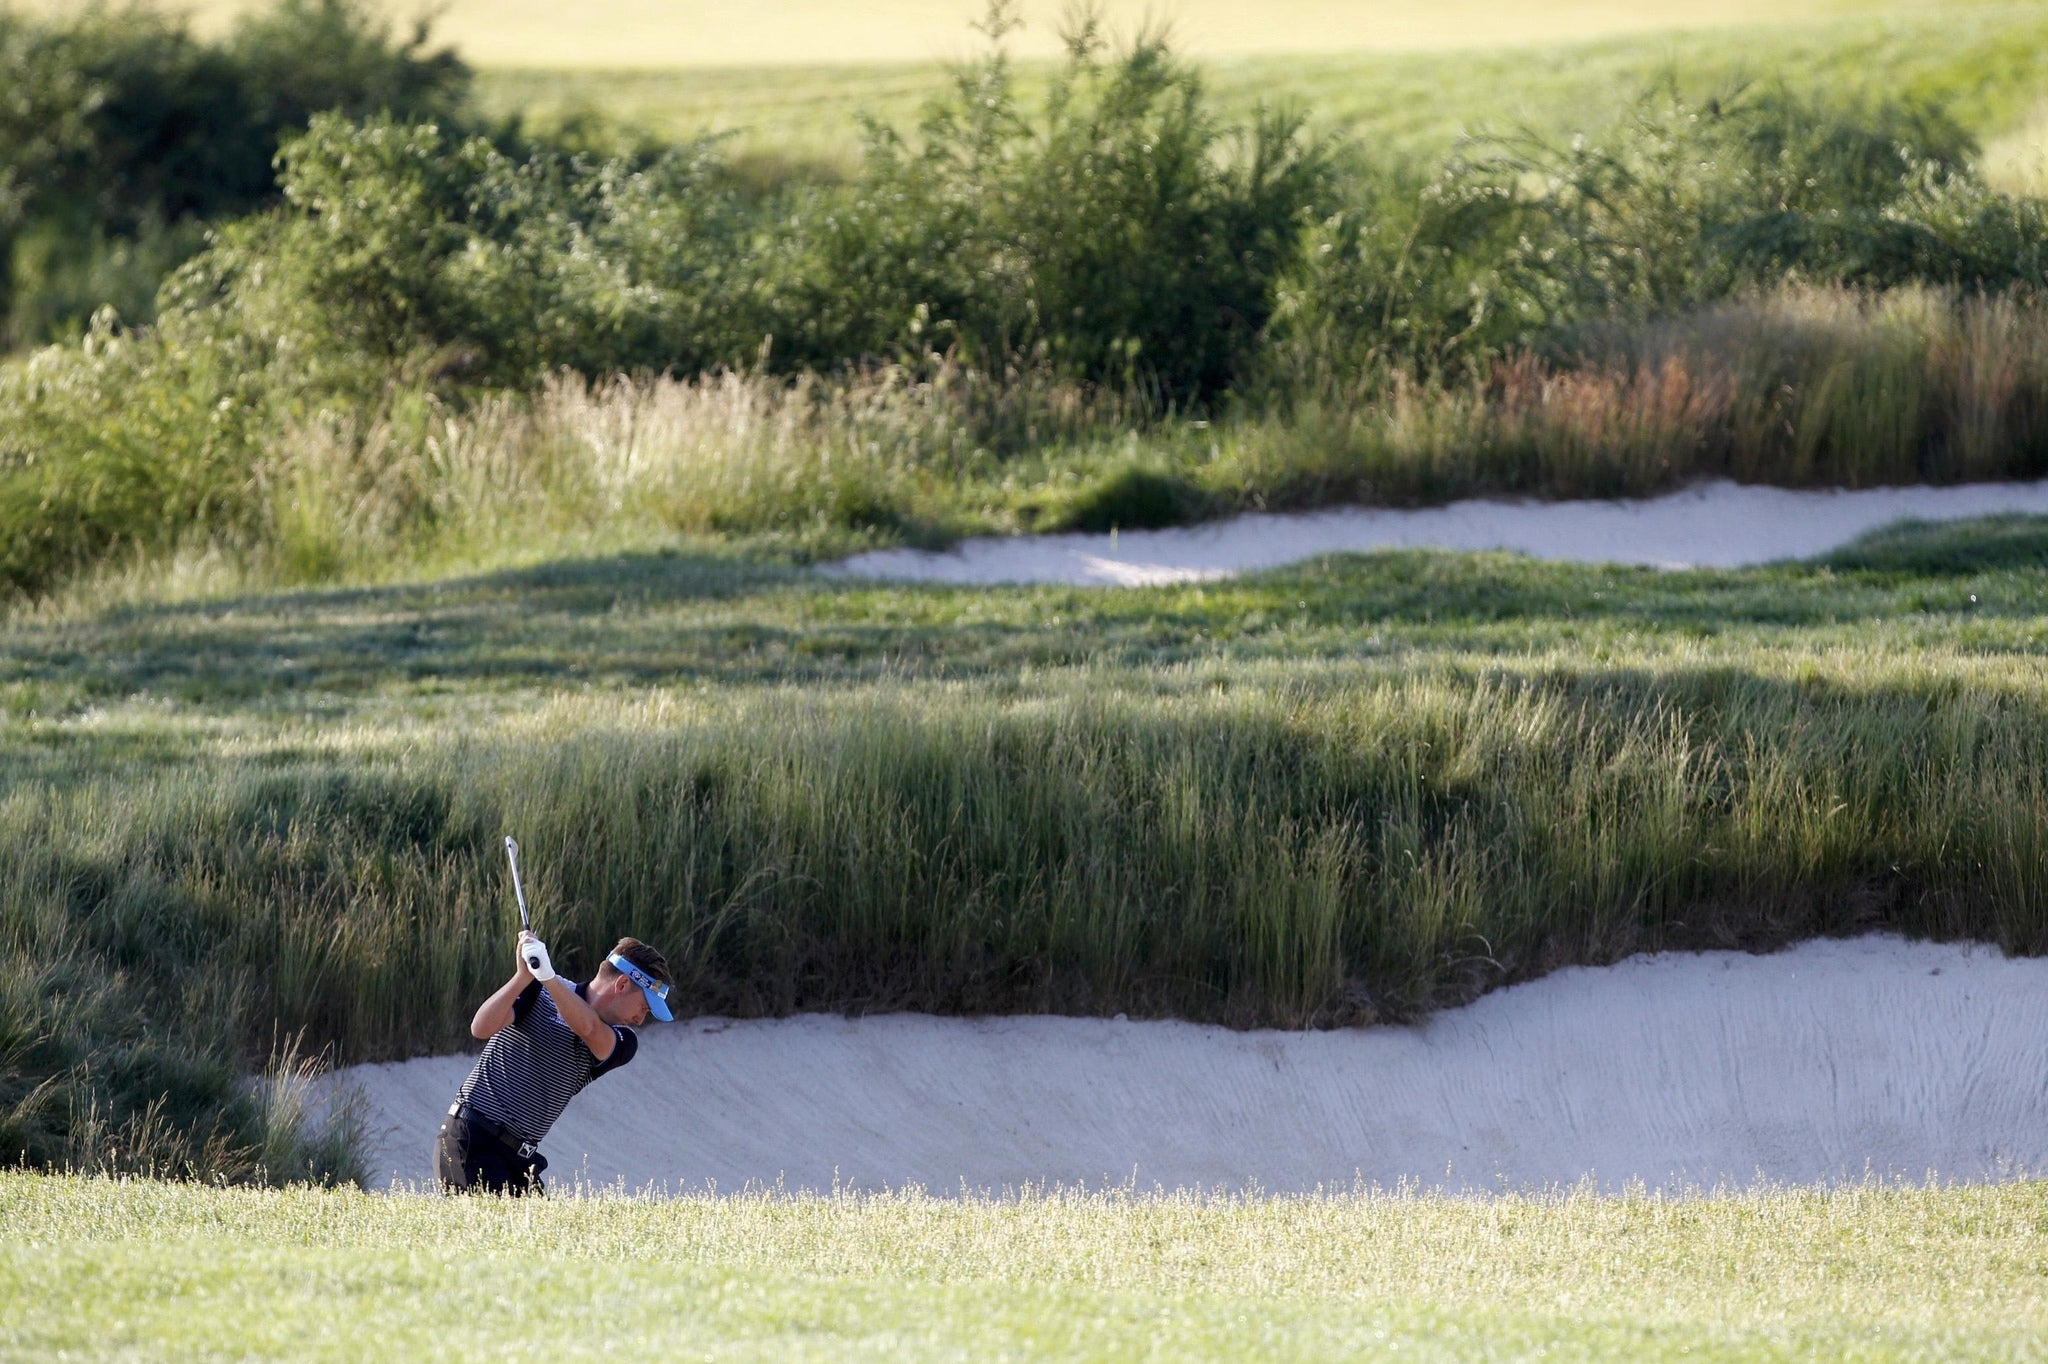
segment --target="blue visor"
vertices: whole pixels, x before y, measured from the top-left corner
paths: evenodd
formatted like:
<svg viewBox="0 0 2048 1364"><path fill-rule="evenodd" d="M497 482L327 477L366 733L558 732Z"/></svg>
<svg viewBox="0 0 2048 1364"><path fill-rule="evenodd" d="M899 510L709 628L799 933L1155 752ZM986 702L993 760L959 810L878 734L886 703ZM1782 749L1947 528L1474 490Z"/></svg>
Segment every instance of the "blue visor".
<svg viewBox="0 0 2048 1364"><path fill-rule="evenodd" d="M673 1015L665 1002L671 986L659 981L630 961L616 952L606 958L611 965L641 988L647 1000L651 1015L659 1021L672 1021Z"/></svg>

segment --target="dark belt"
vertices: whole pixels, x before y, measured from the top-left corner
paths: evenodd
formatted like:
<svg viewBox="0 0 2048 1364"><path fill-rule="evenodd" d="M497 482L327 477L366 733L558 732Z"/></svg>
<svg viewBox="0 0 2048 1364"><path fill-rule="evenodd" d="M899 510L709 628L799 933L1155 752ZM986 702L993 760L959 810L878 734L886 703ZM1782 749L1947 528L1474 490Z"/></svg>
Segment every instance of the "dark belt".
<svg viewBox="0 0 2048 1364"><path fill-rule="evenodd" d="M449 1116L467 1123L471 1128L516 1154L519 1158L530 1160L538 1151L537 1143L525 1141L509 1127L478 1112L468 1105L458 1101L448 1109Z"/></svg>

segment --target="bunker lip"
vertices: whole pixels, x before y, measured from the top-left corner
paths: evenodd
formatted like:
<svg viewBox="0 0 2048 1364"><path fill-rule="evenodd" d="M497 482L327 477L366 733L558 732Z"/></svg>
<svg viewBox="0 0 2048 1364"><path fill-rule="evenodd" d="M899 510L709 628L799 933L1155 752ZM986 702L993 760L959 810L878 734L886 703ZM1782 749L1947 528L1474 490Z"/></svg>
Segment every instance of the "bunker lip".
<svg viewBox="0 0 2048 1364"><path fill-rule="evenodd" d="M2048 1168L2048 959L2008 959L1992 948L1874 937L1810 942L1766 957L1733 952L1645 954L1608 967L1572 967L1410 1026L1324 1032L1235 1031L1196 1024L1058 1017L802 1016L781 1020L702 1019L647 1031L628 1086L598 1085L572 1105L545 1144L556 1180L645 1191L923 1187L941 1194L1047 1185L1292 1192L1373 1186L1459 1193L1582 1185L1681 1190L1729 1185L1998 1180ZM343 1071L369 1102L372 1188L426 1186L435 1125L472 1062L461 1054Z"/></svg>
<svg viewBox="0 0 2048 1364"><path fill-rule="evenodd" d="M1324 554L1390 549L1511 550L1543 559L1644 565L1663 568L1731 568L1827 553L1872 530L1910 518L1939 521L2013 512L2048 514L2048 480L2030 483L1996 483L1841 490L1792 490L1714 480L1654 499L1555 502L1471 500L1425 509L1344 508L1301 514L1255 513L1205 525L1162 530L969 539L945 553L902 549L869 552L819 568L826 576L978 584L1055 584L1133 587L1206 581L1291 564Z"/></svg>

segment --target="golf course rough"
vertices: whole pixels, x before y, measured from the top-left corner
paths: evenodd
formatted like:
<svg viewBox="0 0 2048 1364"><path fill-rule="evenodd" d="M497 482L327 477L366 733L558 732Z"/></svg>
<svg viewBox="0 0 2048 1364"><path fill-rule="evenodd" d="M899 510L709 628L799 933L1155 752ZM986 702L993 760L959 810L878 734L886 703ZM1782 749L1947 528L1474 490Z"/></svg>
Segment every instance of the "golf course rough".
<svg viewBox="0 0 2048 1364"><path fill-rule="evenodd" d="M681 1359L1253 1359L2028 1359L2048 1327L2048 1283L2041 1252L2048 1188L2038 1182L1942 1189L1860 1188L1667 1199L1575 1193L1469 1200L1365 1192L1298 1198L1035 1193L996 1202L895 1195L798 1197L761 1193L650 1202L611 1198L510 1201L375 1197L351 1191L239 1190L17 1174L0 1175L0 1355L9 1358L553 1359L571 1334L577 1347Z"/></svg>

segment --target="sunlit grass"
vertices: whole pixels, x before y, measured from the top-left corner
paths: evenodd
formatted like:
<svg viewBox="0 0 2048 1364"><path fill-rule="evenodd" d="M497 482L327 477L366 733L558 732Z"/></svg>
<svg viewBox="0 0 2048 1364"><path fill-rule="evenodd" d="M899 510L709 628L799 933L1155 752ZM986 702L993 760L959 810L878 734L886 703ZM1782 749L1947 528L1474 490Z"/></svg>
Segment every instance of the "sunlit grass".
<svg viewBox="0 0 2048 1364"><path fill-rule="evenodd" d="M2048 1209L2040 1183L1934 1190L1873 1188L1678 1199L1577 1194L1473 1200L1368 1194L1294 1198L1040 1194L1002 1202L917 1195L456 1201L294 1189L264 1193L1 1175L0 1352L27 1357L69 1351L98 1358L544 1358L571 1336L584 1348L686 1358L1081 1358L1350 1359L1391 1354L1424 1358L2027 1358L2048 1324L2039 1240Z"/></svg>
<svg viewBox="0 0 2048 1364"><path fill-rule="evenodd" d="M2020 3L1869 7L1846 19L1837 9L1795 8L1764 17L1776 22L1718 29L1697 7L1683 12L1687 34L1560 31L1515 36L1517 24L1464 26L1445 52L1346 51L1348 45L1323 39L1285 57L1196 49L1223 112L1240 117L1260 102L1295 101L1318 129L1345 133L1370 157L1435 158L1466 136L1534 131L1556 136L1600 126L1620 114L1647 83L1669 71L1703 95L1746 81L1775 81L1813 92L1941 101L1981 136L1995 137L2026 122L2043 88L2048 7L2026 0ZM962 29L941 48L884 65L845 65L829 56L806 65L737 65L665 71L653 57L616 71L581 71L560 56L488 67L479 75L482 102L499 114L526 113L545 123L578 110L595 110L665 136L729 135L742 159L846 168L858 153L861 114L904 129L949 78L937 56L964 56L973 35ZM1027 61L1023 70L1028 90L1050 69ZM1455 7L1429 7L1414 12L1454 22ZM1544 7L1514 6L1523 15Z"/></svg>
<svg viewBox="0 0 2048 1364"><path fill-rule="evenodd" d="M56 531L48 506L95 506L114 537L101 564L57 533L0 551L0 575L69 601L151 600L310 583L378 585L670 546L679 536L725 545L712 556L814 560L896 543L934 547L971 534L1141 528L1342 503L1427 506L1475 496L1644 497L1710 477L1792 487L1858 487L2041 478L2048 468L2048 308L2029 298L1910 288L1879 294L1790 286L1653 323L1614 328L1592 357L1568 365L1519 356L1470 381L1383 384L1352 394L1316 355L1319 332L1288 343L1270 364L1296 401L1223 406L1206 418L1147 411L1133 399L1039 377L997 381L946 366L925 376L890 367L840 379L731 373L591 382L557 374L530 394L289 424L250 455L256 468L218 495L240 511L198 524L169 512L157 478L109 476L95 435L65 436L63 458L20 461L15 505L23 526ZM231 481L201 453L159 453L139 447L200 488ZM68 582L67 546L87 569ZM13 613L64 608L15 603Z"/></svg>
<svg viewBox="0 0 2048 1364"><path fill-rule="evenodd" d="M1320 127L1353 133L1369 153L1434 156L1471 131L1572 130L1607 119L1652 77L1668 68L1705 87L1781 77L1798 86L1947 101L1981 136L2000 137L2025 123L2040 92L2045 11L2039 0L1806 0L1791 6L1731 0L1682 7L1627 5L1605 0L1470 0L1426 6L1298 0L1250 8L1220 0L1190 0L1164 11L1123 0L1106 10L1113 28L1169 18L1179 49L1202 60L1230 113L1278 99L1300 102ZM727 7L602 0L570 10L532 0L459 0L437 10L436 34L481 67L482 101L494 114L533 114L543 123L580 110L597 110L665 136L731 133L744 160L845 169L857 152L861 114L903 127L946 81L945 65L974 51L974 0L896 0L856 7L828 0ZM1011 45L1029 68L1057 53L1061 3L1031 0ZM204 0L183 6L206 32L220 31L257 0ZM401 28L417 17L417 8L386 0L381 5ZM2003 173L2013 157L2003 146L1992 162Z"/></svg>
<svg viewBox="0 0 2048 1364"><path fill-rule="evenodd" d="M658 0L589 0L573 12L535 0L456 0L435 12L438 32L485 66L710 67L780 63L931 61L961 51L983 0L879 0L853 8L833 0L785 0L752 6L721 6ZM1758 0L1708 0L1681 8L1632 5L1609 0L1451 0L1423 8L1380 0L1276 0L1253 11L1225 0L1183 0L1167 10L1129 0L1110 0L1101 7L1112 26L1169 18L1188 50L1207 55L1476 47L1591 39L1625 33L1795 22L1891 8L1899 0L1803 0L1787 7ZM1026 24L1020 45L1032 55L1053 55L1065 7L1056 0L1025 0L1016 7ZM220 28L256 0L200 0L186 6L205 28ZM408 23L420 12L397 0L377 0L396 23ZM1953 12L1968 5L1951 0L1937 7Z"/></svg>

